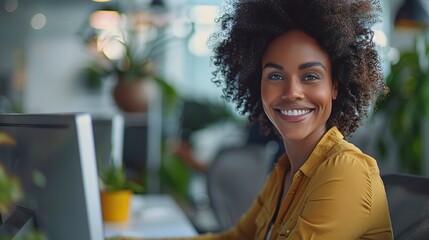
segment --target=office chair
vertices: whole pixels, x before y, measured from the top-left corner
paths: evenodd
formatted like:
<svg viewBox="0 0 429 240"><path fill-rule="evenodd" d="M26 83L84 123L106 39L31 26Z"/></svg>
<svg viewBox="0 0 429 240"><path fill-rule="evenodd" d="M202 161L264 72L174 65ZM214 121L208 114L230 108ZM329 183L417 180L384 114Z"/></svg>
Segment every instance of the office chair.
<svg viewBox="0 0 429 240"><path fill-rule="evenodd" d="M429 178L419 176L400 174L390 174L382 176L386 191L393 230L395 240L403 240L407 239L418 240L425 240L429 239Z"/></svg>
<svg viewBox="0 0 429 240"><path fill-rule="evenodd" d="M233 227L242 214L246 212L264 185L272 156L267 150L265 146L255 145L247 145L243 146L237 146L221 149L215 157L207 172L207 186L210 203L219 224L220 230L226 230Z"/></svg>

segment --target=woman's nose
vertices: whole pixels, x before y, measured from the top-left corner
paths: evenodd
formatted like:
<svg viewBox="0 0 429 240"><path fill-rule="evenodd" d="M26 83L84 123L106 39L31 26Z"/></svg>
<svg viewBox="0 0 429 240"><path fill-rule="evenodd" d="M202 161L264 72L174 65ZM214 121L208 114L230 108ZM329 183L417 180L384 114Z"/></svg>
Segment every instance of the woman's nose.
<svg viewBox="0 0 429 240"><path fill-rule="evenodd" d="M301 85L298 80L292 79L290 80L292 81L285 81L285 83L283 86L284 89L283 90L281 97L282 99L290 101L295 101L303 98L304 95L303 92Z"/></svg>

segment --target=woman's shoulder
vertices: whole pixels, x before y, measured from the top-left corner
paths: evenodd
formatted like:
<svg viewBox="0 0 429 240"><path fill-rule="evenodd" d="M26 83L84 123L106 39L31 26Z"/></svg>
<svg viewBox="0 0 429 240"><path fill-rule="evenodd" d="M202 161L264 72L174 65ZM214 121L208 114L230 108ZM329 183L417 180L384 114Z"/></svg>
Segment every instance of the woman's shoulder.
<svg viewBox="0 0 429 240"><path fill-rule="evenodd" d="M327 156L325 161L318 167L325 170L333 168L331 169L335 171L340 170L345 173L359 173L357 172L365 173L370 175L375 173L379 174L377 162L373 157L363 152L357 147L351 143L343 139L336 144L330 151Z"/></svg>

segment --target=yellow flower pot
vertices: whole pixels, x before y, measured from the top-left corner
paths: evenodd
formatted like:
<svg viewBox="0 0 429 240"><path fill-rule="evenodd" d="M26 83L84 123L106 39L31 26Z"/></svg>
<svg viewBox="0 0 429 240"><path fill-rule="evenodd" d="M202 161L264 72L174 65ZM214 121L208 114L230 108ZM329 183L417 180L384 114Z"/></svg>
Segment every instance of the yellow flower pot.
<svg viewBox="0 0 429 240"><path fill-rule="evenodd" d="M130 202L132 194L131 190L121 190L123 191L105 192L107 191L101 192L101 200L103 219L105 221L114 221L119 222L128 220L130 209Z"/></svg>

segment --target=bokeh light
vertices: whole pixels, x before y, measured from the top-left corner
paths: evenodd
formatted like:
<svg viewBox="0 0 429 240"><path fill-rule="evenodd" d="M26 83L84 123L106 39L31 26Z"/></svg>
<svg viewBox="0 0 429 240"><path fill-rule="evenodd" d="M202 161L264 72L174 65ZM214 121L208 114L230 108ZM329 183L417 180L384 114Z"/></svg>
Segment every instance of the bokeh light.
<svg viewBox="0 0 429 240"><path fill-rule="evenodd" d="M45 15L41 13L36 13L31 19L31 27L36 30L39 30L45 27L46 23L47 20Z"/></svg>

